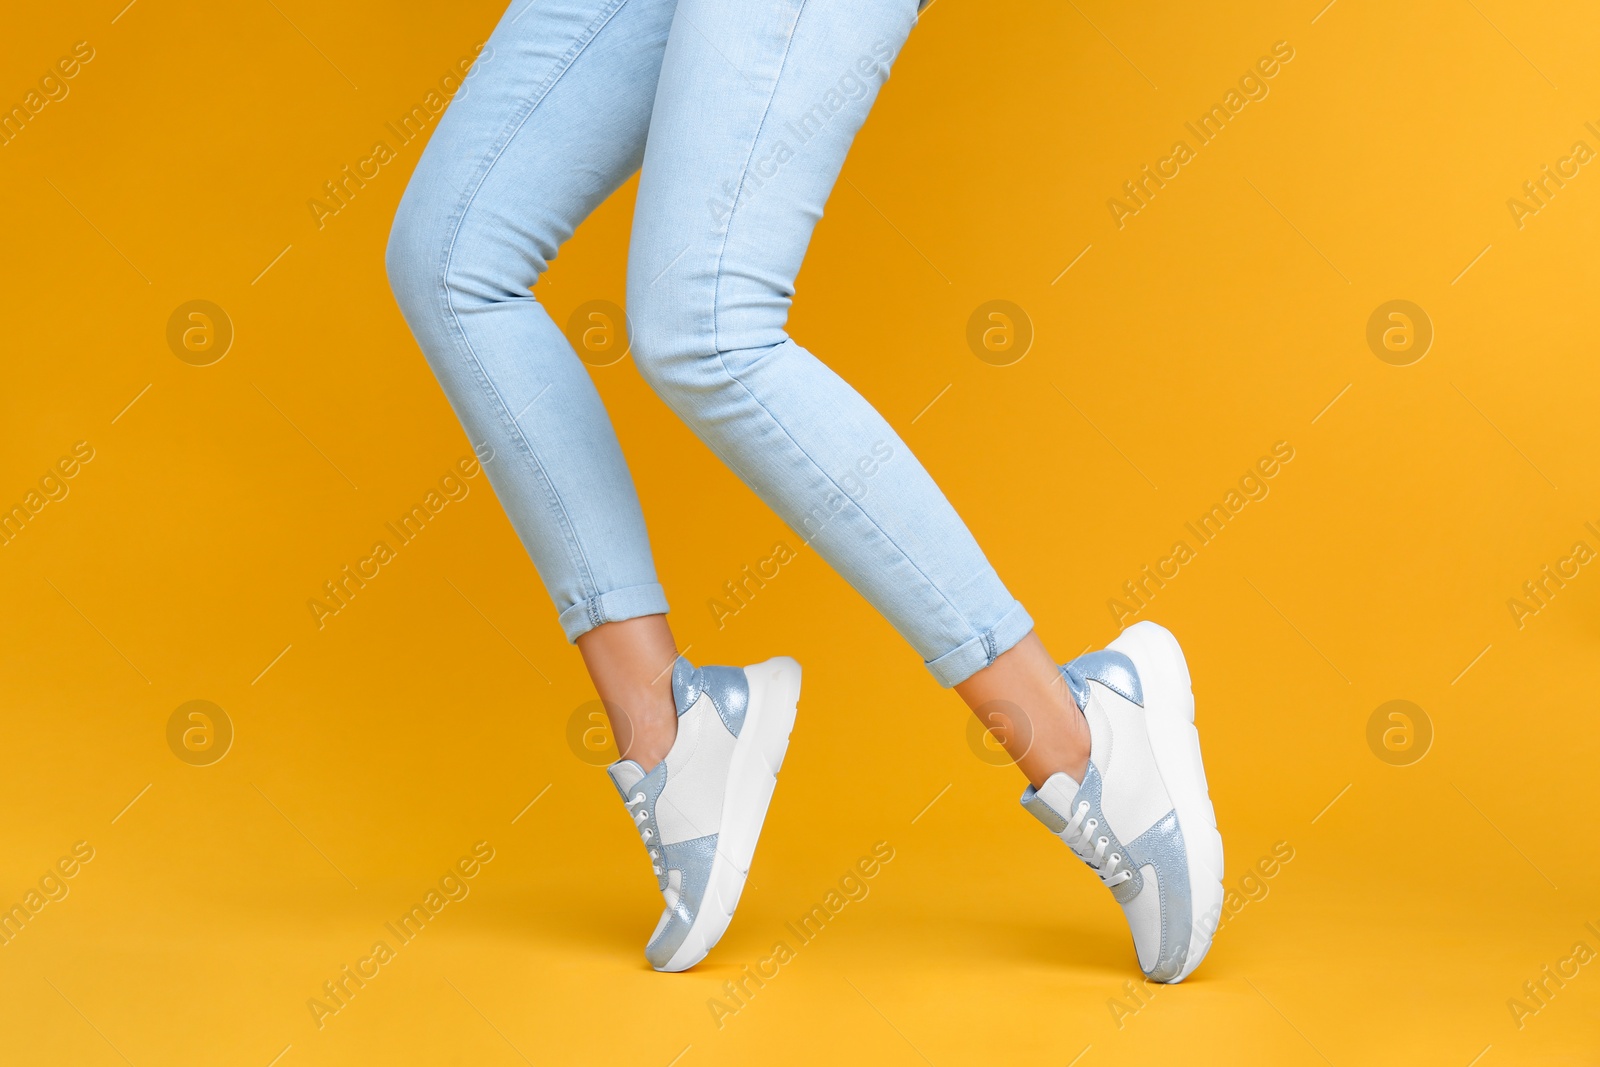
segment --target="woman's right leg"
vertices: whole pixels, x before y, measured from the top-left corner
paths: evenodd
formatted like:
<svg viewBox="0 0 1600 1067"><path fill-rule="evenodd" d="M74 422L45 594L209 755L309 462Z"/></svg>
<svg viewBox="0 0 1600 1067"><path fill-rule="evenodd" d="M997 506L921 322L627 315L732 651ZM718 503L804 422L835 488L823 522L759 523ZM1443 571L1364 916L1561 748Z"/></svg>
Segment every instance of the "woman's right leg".
<svg viewBox="0 0 1600 1067"><path fill-rule="evenodd" d="M665 756L675 734L670 668L676 655L635 489L608 417L586 369L530 289L576 226L639 167L675 0L539 0L514 4L492 34L465 85L441 120L401 201L386 257L391 283L406 319L475 447L489 446L486 471L556 605L568 640L578 641L624 753L649 767Z"/></svg>

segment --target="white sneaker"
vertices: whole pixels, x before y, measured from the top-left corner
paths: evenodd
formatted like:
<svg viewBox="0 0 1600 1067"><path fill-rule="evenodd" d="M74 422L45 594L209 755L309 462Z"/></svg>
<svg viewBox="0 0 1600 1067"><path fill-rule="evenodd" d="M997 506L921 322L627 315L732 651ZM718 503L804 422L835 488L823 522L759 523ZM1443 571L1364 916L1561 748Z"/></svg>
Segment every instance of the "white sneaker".
<svg viewBox="0 0 1600 1067"><path fill-rule="evenodd" d="M1223 852L1201 758L1188 667L1175 637L1163 627L1144 620L1126 629L1106 650L1090 653L1061 668L1091 730L1091 753L1083 782L1057 772L1037 791L1030 785L1022 796L1023 806L1056 834L1099 876L1126 912L1140 968L1151 981L1177 983L1194 971L1209 949L1222 909Z"/></svg>
<svg viewBox="0 0 1600 1067"><path fill-rule="evenodd" d="M646 957L657 971L682 971L700 962L723 935L737 906L793 727L802 673L797 661L783 656L743 668L712 666L697 669L681 656L674 665L672 687L678 715L676 740L663 762L647 773L633 760L621 760L607 768L645 843L666 907L646 947Z"/></svg>

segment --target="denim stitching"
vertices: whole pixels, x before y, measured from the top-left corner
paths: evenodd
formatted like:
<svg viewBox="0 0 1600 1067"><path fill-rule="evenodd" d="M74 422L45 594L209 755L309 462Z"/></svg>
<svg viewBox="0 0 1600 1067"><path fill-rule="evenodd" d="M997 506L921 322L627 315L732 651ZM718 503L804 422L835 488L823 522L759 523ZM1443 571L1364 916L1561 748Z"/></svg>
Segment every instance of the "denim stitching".
<svg viewBox="0 0 1600 1067"><path fill-rule="evenodd" d="M790 442L835 489L840 492L906 562L910 563L927 586L934 591L971 635L962 644L968 643L977 632L950 600L871 515L861 508L794 438L759 398L728 366L718 338L718 313L726 249L734 218L740 206L751 159L770 113L771 106L786 67L790 47L800 19L806 8L806 0L802 0L787 38L784 55L741 172L722 233L722 243L718 251L712 313L712 342L713 352L727 377L740 386ZM785 341L778 344L795 343L784 329Z"/></svg>
<svg viewBox="0 0 1600 1067"><path fill-rule="evenodd" d="M603 10L573 42L568 51L557 63L545 83L536 89L526 110L487 159L471 188L460 204L442 257L440 294L445 311L469 357L467 361L484 392L496 402L509 427L509 435L527 458L545 493L547 504L555 514L572 563L578 572L587 596L596 596L597 586L581 542L577 538L568 514L548 475L493 381L486 374L462 325L450 291L449 275L457 242L466 218L490 173L554 86L627 0L617 0L608 8Z"/></svg>
<svg viewBox="0 0 1600 1067"><path fill-rule="evenodd" d="M734 217L739 206L754 151L765 128L775 96L787 65L787 60L799 22L806 9L807 0L800 0L800 5L796 12L785 40L784 53L744 161L741 165L738 184L734 192L723 228L721 245L718 249L713 288L711 340L714 353L721 355L718 324L723 266Z"/></svg>

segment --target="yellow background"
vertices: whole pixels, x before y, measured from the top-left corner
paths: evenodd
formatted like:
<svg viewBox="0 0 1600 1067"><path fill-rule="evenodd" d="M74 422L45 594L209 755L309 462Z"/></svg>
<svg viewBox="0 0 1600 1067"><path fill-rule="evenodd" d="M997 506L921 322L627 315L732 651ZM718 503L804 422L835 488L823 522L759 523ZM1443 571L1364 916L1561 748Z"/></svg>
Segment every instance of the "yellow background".
<svg viewBox="0 0 1600 1067"><path fill-rule="evenodd" d="M641 952L661 902L610 784L568 746L569 719L595 694L483 477L319 632L305 604L470 449L388 293L381 253L418 141L319 230L306 203L490 32L496 4L96 1L7 12L0 99L9 108L81 39L96 56L0 155L6 371L0 504L16 504L78 440L95 456L0 554L6 738L0 749L0 904L19 900L79 840L95 855L0 953L0 1032L7 1063L178 1064L934 1062L1530 1063L1600 1063L1600 964L1590 962L1519 1028L1506 1002L1582 941L1600 951L1594 710L1600 579L1588 565L1519 630L1506 601L1600 525L1593 325L1600 182L1587 166L1519 230L1506 202L1600 124L1600 24L1577 4L1304 2L1180 5L939 2L924 15L849 160L800 278L791 331L863 391L929 466L1062 659L1116 634L1107 602L1280 440L1296 457L1142 612L1185 641L1232 888L1279 841L1295 853L1223 930L1205 967L1129 1015L1133 954L1114 902L1017 805L1021 776L975 757L964 711L877 615L808 550L719 631L705 602L790 534L645 388L630 360L594 371L638 480L679 638L698 662L739 663L790 653L807 667L800 721L739 916L707 963L681 977L650 973ZM470 889L319 1030L307 1004L479 840L496 850ZM1106 203L1281 39L1295 58L1146 208L1117 230ZM622 300L632 183L582 227L538 292L560 323L585 300ZM880 840L896 858L720 1029L708 1005ZM966 347L967 317L991 298L1017 302L1037 332L1026 359L994 368ZM1393 298L1425 308L1437 337L1420 363L1388 366L1366 346L1368 315ZM167 317L192 298L223 307L237 334L220 363L191 367L166 345ZM167 746L168 717L195 698L223 708L237 734L220 763L190 767ZM1421 762L1392 767L1367 746L1368 717L1392 698L1419 704L1435 735ZM674 522L685 484L716 511Z"/></svg>

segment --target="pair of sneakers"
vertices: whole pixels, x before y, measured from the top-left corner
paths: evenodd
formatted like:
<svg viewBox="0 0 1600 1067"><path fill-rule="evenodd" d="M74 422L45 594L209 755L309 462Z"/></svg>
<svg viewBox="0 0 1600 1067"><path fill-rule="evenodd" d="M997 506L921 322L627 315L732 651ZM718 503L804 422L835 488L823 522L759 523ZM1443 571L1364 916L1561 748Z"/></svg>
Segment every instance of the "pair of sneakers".
<svg viewBox="0 0 1600 1067"><path fill-rule="evenodd" d="M1062 772L1023 793L1021 804L1095 873L1125 911L1140 969L1152 981L1174 983L1188 976L1206 955L1222 909L1223 853L1202 764L1187 665L1175 637L1153 622L1132 625L1105 649L1087 654L1060 668L1090 728L1091 751L1082 782ZM678 737L664 760L648 772L633 760L621 760L608 768L647 851L666 905L645 952L658 971L682 971L701 961L725 932L739 899L792 730L800 688L800 666L784 656L746 667L693 667L681 657L674 666L672 686L678 718Z"/></svg>

